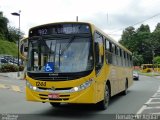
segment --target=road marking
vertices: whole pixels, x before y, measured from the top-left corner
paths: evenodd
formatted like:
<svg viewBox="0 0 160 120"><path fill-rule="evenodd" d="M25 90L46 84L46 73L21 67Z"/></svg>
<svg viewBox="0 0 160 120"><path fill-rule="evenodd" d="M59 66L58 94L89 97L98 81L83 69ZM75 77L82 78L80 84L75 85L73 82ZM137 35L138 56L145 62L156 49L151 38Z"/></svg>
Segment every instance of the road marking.
<svg viewBox="0 0 160 120"><path fill-rule="evenodd" d="M0 84L0 88L5 88L3 89L8 88L5 84L4 84Z"/></svg>
<svg viewBox="0 0 160 120"><path fill-rule="evenodd" d="M147 107L146 105L143 105L139 110L137 113L137 114L141 114Z"/></svg>
<svg viewBox="0 0 160 120"><path fill-rule="evenodd" d="M150 104L154 103L160 103L160 102L160 98L151 98L144 104ZM157 101L155 102L152 101L154 100L159 100L158 102Z"/></svg>
<svg viewBox="0 0 160 120"><path fill-rule="evenodd" d="M12 83L12 85L6 84L5 84L0 83L0 89L6 89L17 92L24 92L24 86L13 85Z"/></svg>
<svg viewBox="0 0 160 120"><path fill-rule="evenodd" d="M11 90L18 92L22 92L19 87L20 86L12 85L11 86Z"/></svg>
<svg viewBox="0 0 160 120"><path fill-rule="evenodd" d="M137 113L138 114L144 114L143 112L146 110L153 110L160 109L160 107L147 107L147 105L143 105ZM159 114L159 111L158 113L150 111L149 113L145 113L146 114Z"/></svg>
<svg viewBox="0 0 160 120"><path fill-rule="evenodd" d="M154 98L160 98L160 93L156 92L158 93L156 93L151 97Z"/></svg>
<svg viewBox="0 0 160 120"><path fill-rule="evenodd" d="M156 110L154 109L160 109L160 106L155 104L160 104L160 85L156 93L145 103L144 104L139 110L137 113L138 114L144 114L142 112L146 110L150 110L149 109L151 110L152 109ZM149 114L160 114L159 112L155 113L157 112L150 111ZM157 105L153 107L151 107L149 106L152 105Z"/></svg>

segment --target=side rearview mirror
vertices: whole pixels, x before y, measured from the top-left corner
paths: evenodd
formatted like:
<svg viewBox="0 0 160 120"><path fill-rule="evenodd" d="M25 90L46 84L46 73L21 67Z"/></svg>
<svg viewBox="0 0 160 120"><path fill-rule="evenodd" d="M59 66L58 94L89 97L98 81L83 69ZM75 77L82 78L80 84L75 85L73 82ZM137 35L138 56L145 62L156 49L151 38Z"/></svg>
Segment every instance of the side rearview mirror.
<svg viewBox="0 0 160 120"><path fill-rule="evenodd" d="M28 52L28 47L24 47L24 52Z"/></svg>
<svg viewBox="0 0 160 120"><path fill-rule="evenodd" d="M99 62L99 51L100 53L99 48L99 44L97 43L95 43L95 62L97 66Z"/></svg>
<svg viewBox="0 0 160 120"><path fill-rule="evenodd" d="M27 61L28 47L28 38L24 38L20 40L20 44L19 51L21 59L26 60Z"/></svg>
<svg viewBox="0 0 160 120"><path fill-rule="evenodd" d="M99 50L101 49L99 43L95 43L95 59L96 69L97 69L99 70L102 66L102 58L103 60L102 56L100 52L103 52Z"/></svg>

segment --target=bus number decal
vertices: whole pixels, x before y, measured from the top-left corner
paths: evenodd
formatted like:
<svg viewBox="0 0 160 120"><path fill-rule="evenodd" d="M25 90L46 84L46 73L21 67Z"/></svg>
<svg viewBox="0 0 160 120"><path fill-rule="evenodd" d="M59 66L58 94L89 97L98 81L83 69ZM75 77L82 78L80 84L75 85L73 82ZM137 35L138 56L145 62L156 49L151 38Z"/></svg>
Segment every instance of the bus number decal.
<svg viewBox="0 0 160 120"><path fill-rule="evenodd" d="M48 31L46 30L48 29L41 29L39 30L38 31L39 35L46 35Z"/></svg>
<svg viewBox="0 0 160 120"><path fill-rule="evenodd" d="M42 86L46 86L46 82L36 82L36 85L37 87Z"/></svg>

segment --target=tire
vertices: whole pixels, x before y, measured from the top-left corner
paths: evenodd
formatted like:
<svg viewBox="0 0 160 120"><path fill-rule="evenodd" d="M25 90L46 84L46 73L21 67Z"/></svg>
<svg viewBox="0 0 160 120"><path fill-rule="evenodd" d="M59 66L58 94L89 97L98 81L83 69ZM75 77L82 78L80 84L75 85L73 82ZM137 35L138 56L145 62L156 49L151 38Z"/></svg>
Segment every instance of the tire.
<svg viewBox="0 0 160 120"><path fill-rule="evenodd" d="M104 99L98 103L97 102L98 108L99 110L103 110L107 109L109 105L110 95L110 90L107 84L106 85L104 91Z"/></svg>
<svg viewBox="0 0 160 120"><path fill-rule="evenodd" d="M128 81L126 79L125 85L125 89L122 93L122 95L127 95L128 89Z"/></svg>
<svg viewBox="0 0 160 120"><path fill-rule="evenodd" d="M54 107L60 107L60 103L56 103L50 102L50 104Z"/></svg>

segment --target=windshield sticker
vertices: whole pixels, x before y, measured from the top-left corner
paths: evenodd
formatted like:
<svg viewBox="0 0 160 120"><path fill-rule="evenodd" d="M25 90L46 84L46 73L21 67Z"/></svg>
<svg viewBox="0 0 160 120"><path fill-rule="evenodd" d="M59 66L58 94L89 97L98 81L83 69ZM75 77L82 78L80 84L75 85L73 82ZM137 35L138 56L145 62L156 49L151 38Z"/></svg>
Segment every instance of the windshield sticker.
<svg viewBox="0 0 160 120"><path fill-rule="evenodd" d="M54 72L54 63L52 62L47 62L47 64L45 66L45 72Z"/></svg>

